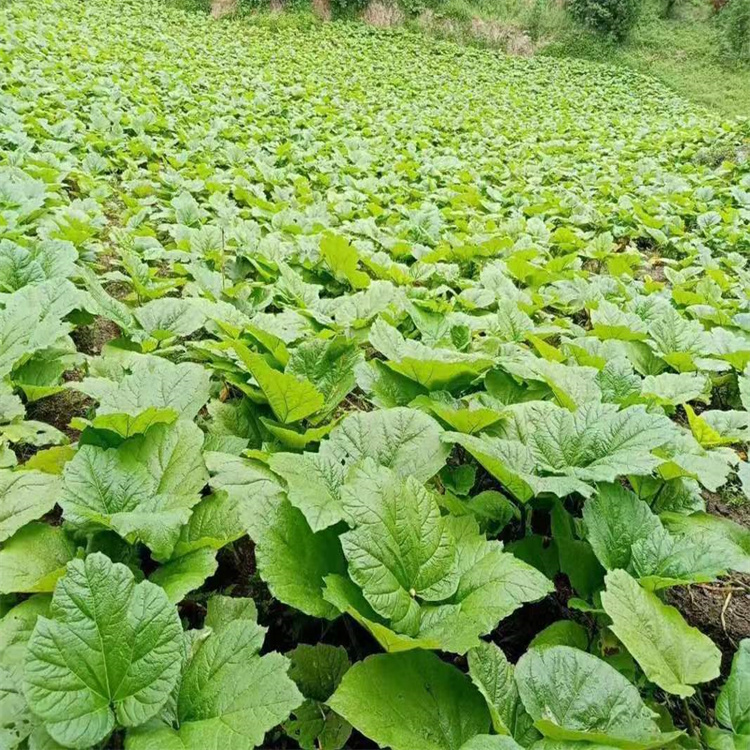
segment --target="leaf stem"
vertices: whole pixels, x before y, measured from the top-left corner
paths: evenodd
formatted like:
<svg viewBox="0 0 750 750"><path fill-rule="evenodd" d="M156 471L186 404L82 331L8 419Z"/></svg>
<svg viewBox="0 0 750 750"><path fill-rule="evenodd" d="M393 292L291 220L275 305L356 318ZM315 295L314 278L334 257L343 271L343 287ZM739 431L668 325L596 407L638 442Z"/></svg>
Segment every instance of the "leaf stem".
<svg viewBox="0 0 750 750"><path fill-rule="evenodd" d="M688 702L686 698L682 698L682 703L686 718L689 734L693 737L697 737L696 730L692 714L689 707Z"/></svg>

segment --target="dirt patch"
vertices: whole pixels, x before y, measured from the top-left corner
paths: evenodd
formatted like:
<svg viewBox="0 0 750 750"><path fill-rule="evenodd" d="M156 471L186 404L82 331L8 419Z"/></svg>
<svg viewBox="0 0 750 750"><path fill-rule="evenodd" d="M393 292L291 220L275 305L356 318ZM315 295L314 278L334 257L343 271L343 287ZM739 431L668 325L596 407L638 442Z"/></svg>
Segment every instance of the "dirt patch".
<svg viewBox="0 0 750 750"><path fill-rule="evenodd" d="M711 638L722 651L722 674L728 673L732 657L740 640L750 637L750 576L736 574L726 580L712 584L701 584L669 589L665 596L666 601L680 610L689 624L693 625Z"/></svg>
<svg viewBox="0 0 750 750"><path fill-rule="evenodd" d="M585 617L579 613L569 609L566 602L575 595L568 579L563 573L555 577L555 591L540 601L525 604L503 620L490 635L490 639L500 647L511 662L515 663L528 649L529 644L537 634L553 623L559 620L575 620L585 625Z"/></svg>
<svg viewBox="0 0 750 750"><path fill-rule="evenodd" d="M442 17L427 9L418 17L418 23L424 30L444 36L455 38L464 38L468 36L476 41L505 50L509 54L528 57L532 56L536 50L533 42L526 32L516 27L502 24L498 22L474 17L468 22L463 22L453 19Z"/></svg>
<svg viewBox="0 0 750 750"><path fill-rule="evenodd" d="M652 256L649 260L648 267L648 273L655 282L666 282L665 265L662 260L662 259L656 256Z"/></svg>
<svg viewBox="0 0 750 750"><path fill-rule="evenodd" d="M474 38L485 42L493 46L501 46L510 54L518 56L531 57L534 53L534 45L530 37L523 30L513 27L503 25L495 21L490 21L475 17L471 19L470 32Z"/></svg>
<svg viewBox="0 0 750 750"><path fill-rule="evenodd" d="M271 0L269 5L271 12L277 13L283 11L285 7L284 0Z"/></svg>
<svg viewBox="0 0 750 750"><path fill-rule="evenodd" d="M315 15L321 19L321 20L328 21L332 20L332 12L330 0L312 0L312 9Z"/></svg>
<svg viewBox="0 0 750 750"><path fill-rule="evenodd" d="M364 10L361 15L361 20L373 26L380 28L389 28L403 24L405 20L405 16L402 10L396 5L378 0L373 1Z"/></svg>
<svg viewBox="0 0 750 750"><path fill-rule="evenodd" d="M70 421L75 417L85 417L93 403L91 399L76 390L66 390L28 404L26 410L28 419L44 422L51 425L65 434L73 441L78 439L79 432L69 427Z"/></svg>
<svg viewBox="0 0 750 750"><path fill-rule="evenodd" d="M733 574L724 580L710 584L698 584L686 587L676 587L668 590L665 595L666 601L679 609L689 623L708 635L722 651L722 674L728 673L732 657L740 640L750 637L750 574ZM711 494L707 497L707 509L709 513L724 517L750 528L750 504L729 504L722 501L719 495Z"/></svg>
<svg viewBox="0 0 750 750"><path fill-rule="evenodd" d="M212 0L211 7L211 14L212 18L217 19L236 13L239 6L239 0Z"/></svg>
<svg viewBox="0 0 750 750"><path fill-rule="evenodd" d="M75 329L71 335L79 352L89 355L99 355L106 343L120 336L120 330L114 322L102 317L98 317L89 325L80 327Z"/></svg>

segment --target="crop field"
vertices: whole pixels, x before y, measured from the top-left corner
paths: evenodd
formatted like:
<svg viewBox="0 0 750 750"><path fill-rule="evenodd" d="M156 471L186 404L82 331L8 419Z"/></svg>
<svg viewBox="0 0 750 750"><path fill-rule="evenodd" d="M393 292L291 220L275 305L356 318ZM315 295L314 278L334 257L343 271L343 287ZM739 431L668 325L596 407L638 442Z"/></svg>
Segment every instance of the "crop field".
<svg viewBox="0 0 750 750"><path fill-rule="evenodd" d="M395 750L743 750L750 746L750 515L750 128L686 104L649 79L582 62L513 59L403 31L379 32L351 23L215 22L153 0L17 0L0 9L0 749L201 750L388 748Z"/></svg>

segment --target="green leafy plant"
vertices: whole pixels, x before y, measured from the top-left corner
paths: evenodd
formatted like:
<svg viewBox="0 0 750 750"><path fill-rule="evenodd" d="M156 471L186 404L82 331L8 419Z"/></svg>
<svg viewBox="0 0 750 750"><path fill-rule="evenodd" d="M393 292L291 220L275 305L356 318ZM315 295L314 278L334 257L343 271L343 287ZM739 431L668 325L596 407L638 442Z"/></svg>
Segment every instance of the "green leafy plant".
<svg viewBox="0 0 750 750"><path fill-rule="evenodd" d="M19 749L227 750L290 745L327 750L356 745L443 750L574 750L580 746L648 750L695 744L697 730L712 750L740 747L748 738L745 640L713 710L703 711L723 656L699 624L679 610L684 589L750 573L750 532L732 515L750 495L750 307L747 300L750 175L741 159L745 127L693 109L661 86L599 66L507 58L398 31L385 34L357 25L213 20L142 0L29 0L0 8L0 132L0 748Z"/></svg>
<svg viewBox="0 0 750 750"><path fill-rule="evenodd" d="M367 4L365 0L331 0L331 5L334 11L337 15L345 17L350 16L364 9Z"/></svg>
<svg viewBox="0 0 750 750"><path fill-rule="evenodd" d="M569 0L568 7L571 14L576 21L618 41L625 39L637 21L641 10L641 0Z"/></svg>

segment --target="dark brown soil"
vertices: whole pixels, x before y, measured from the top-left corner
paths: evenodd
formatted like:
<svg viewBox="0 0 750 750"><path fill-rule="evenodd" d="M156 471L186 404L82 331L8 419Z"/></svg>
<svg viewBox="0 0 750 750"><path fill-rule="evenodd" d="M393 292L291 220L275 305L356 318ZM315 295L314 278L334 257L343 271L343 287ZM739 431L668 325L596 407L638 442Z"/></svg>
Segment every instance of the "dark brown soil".
<svg viewBox="0 0 750 750"><path fill-rule="evenodd" d="M558 620L567 619L575 620L585 624L585 617L578 612L569 609L567 605L568 600L575 595L568 579L564 574L559 574L555 580L555 591L541 601L526 604L504 619L490 635L491 640L501 647L509 661L515 663L527 650L530 643L539 632Z"/></svg>
<svg viewBox="0 0 750 750"><path fill-rule="evenodd" d="M43 422L53 426L65 434L70 442L74 442L78 439L80 432L68 426L73 417L85 417L92 402L88 397L74 391L64 391L26 405L26 414L28 419ZM20 444L15 446L15 450L19 463L23 464L45 447L26 444Z"/></svg>
<svg viewBox="0 0 750 750"><path fill-rule="evenodd" d="M71 390L66 390L28 404L26 410L28 419L41 421L51 425L67 435L72 440L77 440L79 432L69 427L70 421L75 417L85 417L93 402L84 394Z"/></svg>
<svg viewBox="0 0 750 750"><path fill-rule="evenodd" d="M79 352L89 355L99 355L106 343L120 336L120 331L117 325L113 322L101 317L97 317L92 324L76 328L71 335Z"/></svg>
<svg viewBox="0 0 750 750"><path fill-rule="evenodd" d="M722 651L722 673L727 672L739 641L750 636L750 576L736 574L726 580L712 584L698 584L686 587L675 587L667 592L665 599L682 612L688 622L710 637Z"/></svg>
<svg viewBox="0 0 750 750"><path fill-rule="evenodd" d="M722 516L750 529L750 502L726 503L719 494L707 494L707 509L709 513L716 515Z"/></svg>
<svg viewBox="0 0 750 750"><path fill-rule="evenodd" d="M750 575L734 573L722 581L709 584L698 584L686 587L677 587L667 590L665 600L680 610L688 622L710 637L722 651L722 674L728 673L732 657L740 640L750 637ZM728 518L737 523L750 527L750 504L727 504L718 495L712 494L707 497L707 508L710 513Z"/></svg>

